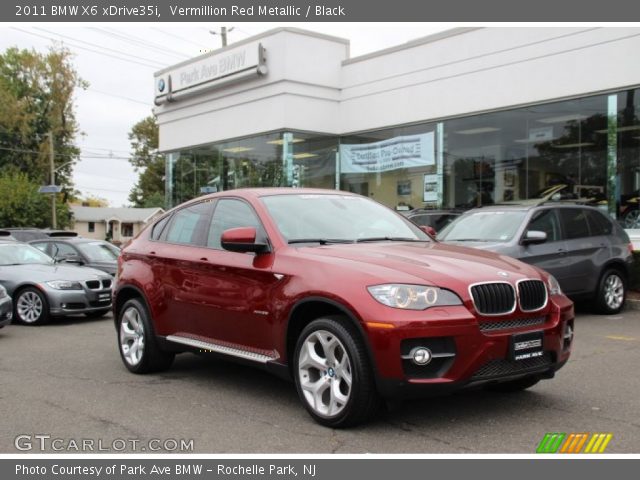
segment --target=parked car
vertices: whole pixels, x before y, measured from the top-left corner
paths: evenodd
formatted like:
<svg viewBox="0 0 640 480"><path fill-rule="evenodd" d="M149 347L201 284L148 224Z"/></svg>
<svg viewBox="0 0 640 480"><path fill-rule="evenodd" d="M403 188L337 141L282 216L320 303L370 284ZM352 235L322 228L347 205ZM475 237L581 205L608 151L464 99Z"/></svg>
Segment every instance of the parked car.
<svg viewBox="0 0 640 480"><path fill-rule="evenodd" d="M54 236L46 239L31 241L30 244L57 260L98 269L115 276L117 265L117 258L121 250L108 242L101 240L97 240L74 236L69 237L61 236Z"/></svg>
<svg viewBox="0 0 640 480"><path fill-rule="evenodd" d="M44 324L52 317L74 314L84 314L89 317L98 317L110 312L112 297L112 277L99 270L55 263L53 259L39 250L25 243L17 242L0 241L0 283L13 299L14 319L21 323L32 325Z"/></svg>
<svg viewBox="0 0 640 480"><path fill-rule="evenodd" d="M623 308L633 259L631 242L623 229L597 208L579 205L544 204L536 206L493 206L469 211L448 226L438 235L438 239L447 243L474 247L507 255L546 270L557 279L563 292L574 300L594 299L598 310L606 314L615 314Z"/></svg>
<svg viewBox="0 0 640 480"><path fill-rule="evenodd" d="M7 325L11 323L13 312L13 307L11 298L4 287L0 284L0 329Z"/></svg>
<svg viewBox="0 0 640 480"><path fill-rule="evenodd" d="M10 231L6 230L0 230L0 240L9 241L16 241L15 237L13 237Z"/></svg>
<svg viewBox="0 0 640 480"><path fill-rule="evenodd" d="M40 239L44 239L55 236L77 236L77 233L63 230L57 230L33 228L12 228L14 227L5 229L16 240L22 242L28 242Z"/></svg>
<svg viewBox="0 0 640 480"><path fill-rule="evenodd" d="M455 210L439 210L417 209L409 211L406 215L406 217L419 226L424 227L430 227L436 232L440 231L459 216L460 216L462 212Z"/></svg>
<svg viewBox="0 0 640 480"><path fill-rule="evenodd" d="M176 352L199 351L247 362L294 380L303 405L315 420L326 426L343 427L367 420L376 412L382 398L447 392L477 384L503 391L522 390L552 376L569 358L573 336L574 308L551 275L519 261L487 252L438 243L401 215L368 198L349 193L314 189L245 189L204 196L175 208L149 226L121 252L115 290L114 317L119 351L125 367L137 374L169 369Z"/></svg>

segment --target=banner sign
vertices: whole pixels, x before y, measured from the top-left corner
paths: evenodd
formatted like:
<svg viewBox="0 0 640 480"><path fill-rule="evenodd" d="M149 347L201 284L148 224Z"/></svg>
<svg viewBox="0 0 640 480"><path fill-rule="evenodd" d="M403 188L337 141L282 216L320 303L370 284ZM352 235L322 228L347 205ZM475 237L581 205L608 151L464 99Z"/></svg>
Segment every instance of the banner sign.
<svg viewBox="0 0 640 480"><path fill-rule="evenodd" d="M435 164L434 147L434 132L429 133L395 137L387 140L365 144L340 144L341 173L376 173L406 168L430 166Z"/></svg>

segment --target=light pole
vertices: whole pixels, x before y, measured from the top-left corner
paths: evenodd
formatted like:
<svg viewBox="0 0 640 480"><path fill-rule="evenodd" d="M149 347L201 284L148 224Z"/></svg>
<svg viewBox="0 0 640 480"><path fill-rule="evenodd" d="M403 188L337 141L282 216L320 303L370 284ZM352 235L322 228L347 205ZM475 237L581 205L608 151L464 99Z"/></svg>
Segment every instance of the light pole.
<svg viewBox="0 0 640 480"><path fill-rule="evenodd" d="M219 34L220 34L222 42L222 47L226 47L227 45L227 34L234 30L235 26L228 29L227 28L226 26L222 26ZM210 30L211 35L216 35L219 33L218 32L214 30Z"/></svg>
<svg viewBox="0 0 640 480"><path fill-rule="evenodd" d="M52 229L57 229L56 199L56 194L61 192L62 188L63 187L55 185L55 172L73 162L73 160L64 163L56 168L55 165L55 158L53 138L53 133L51 131L45 135L49 138L49 149L50 171L50 185L46 185L39 188L39 193L51 194L51 207Z"/></svg>

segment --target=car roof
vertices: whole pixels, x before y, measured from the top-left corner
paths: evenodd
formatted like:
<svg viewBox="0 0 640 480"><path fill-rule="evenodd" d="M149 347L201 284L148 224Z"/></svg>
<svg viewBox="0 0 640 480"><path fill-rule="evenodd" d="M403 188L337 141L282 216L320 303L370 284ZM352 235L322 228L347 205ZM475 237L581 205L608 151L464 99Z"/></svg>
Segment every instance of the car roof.
<svg viewBox="0 0 640 480"><path fill-rule="evenodd" d="M599 208L593 206L576 203L564 202L546 202L544 203L531 205L513 204L501 204L489 205L475 208L468 211L469 212L492 211L528 211L536 209L551 208L580 208L592 210L601 211Z"/></svg>
<svg viewBox="0 0 640 480"><path fill-rule="evenodd" d="M85 237L75 237L57 236L49 237L30 241L29 243L41 243L45 242L49 243L53 242L74 243L80 243L101 242L106 243L104 240L87 238Z"/></svg>

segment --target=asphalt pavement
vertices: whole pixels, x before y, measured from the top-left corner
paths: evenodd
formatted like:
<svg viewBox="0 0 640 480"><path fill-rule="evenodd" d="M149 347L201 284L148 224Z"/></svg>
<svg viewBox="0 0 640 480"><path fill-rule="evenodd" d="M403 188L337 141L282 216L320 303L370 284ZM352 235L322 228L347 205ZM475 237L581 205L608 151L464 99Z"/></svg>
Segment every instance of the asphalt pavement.
<svg viewBox="0 0 640 480"><path fill-rule="evenodd" d="M569 363L551 380L543 381L528 391L515 394L499 394L481 390L458 393L450 396L407 402L366 425L347 430L332 430L315 424L299 402L294 386L260 370L217 359L181 354L167 373L141 376L129 373L122 364L117 350L115 330L110 316L102 319L68 318L40 327L10 326L0 330L0 453L39 453L42 445L45 452L77 453L78 449L103 453L146 452L157 449L179 453L369 453L533 453L546 432L613 433L607 453L640 453L640 312L631 310L615 316L577 315L574 351Z"/></svg>

